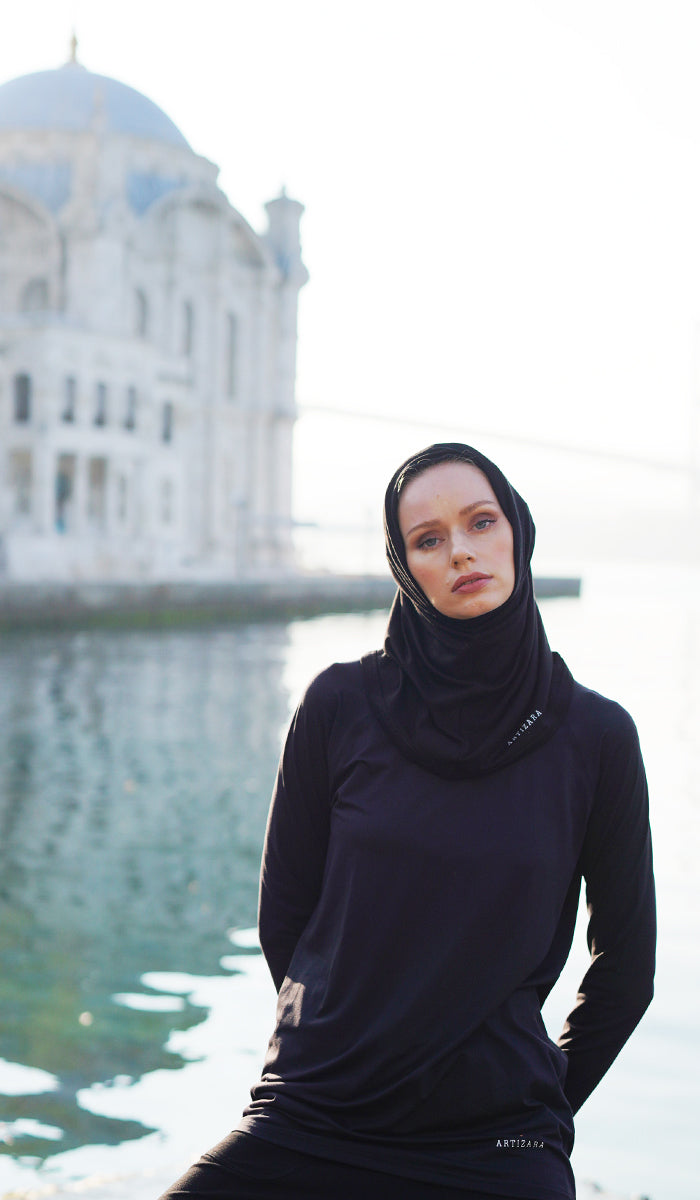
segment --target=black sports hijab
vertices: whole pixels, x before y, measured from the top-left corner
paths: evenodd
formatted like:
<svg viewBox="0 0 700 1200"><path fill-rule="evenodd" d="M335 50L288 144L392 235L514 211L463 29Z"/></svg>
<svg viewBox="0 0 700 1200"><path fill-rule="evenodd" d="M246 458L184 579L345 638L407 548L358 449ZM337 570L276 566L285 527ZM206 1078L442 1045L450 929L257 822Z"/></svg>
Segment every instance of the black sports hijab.
<svg viewBox="0 0 700 1200"><path fill-rule="evenodd" d="M445 778L461 778L486 774L516 761L551 737L565 719L574 682L563 660L550 650L534 595L530 564L536 531L527 505L495 465L475 449L459 443L442 443L431 446L408 459L395 473L385 493L384 520L387 559L399 589L392 607L383 649L362 658L365 685L373 709L389 737L408 759ZM462 620L444 616L430 602L408 569L398 515L401 486L428 468L449 461L468 461L485 474L513 531L515 581L512 594L502 605L480 616Z"/></svg>

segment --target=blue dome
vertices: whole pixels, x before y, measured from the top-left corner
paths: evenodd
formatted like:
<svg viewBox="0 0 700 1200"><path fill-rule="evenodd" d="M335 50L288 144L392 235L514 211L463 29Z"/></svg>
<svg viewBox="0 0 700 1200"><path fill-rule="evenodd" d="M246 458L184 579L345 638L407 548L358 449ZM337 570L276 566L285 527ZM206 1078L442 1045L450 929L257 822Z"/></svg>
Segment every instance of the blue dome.
<svg viewBox="0 0 700 1200"><path fill-rule="evenodd" d="M96 119L105 131L161 141L174 146L189 148L187 141L172 121L156 104L136 90L112 78L91 73L78 63L70 62L62 67L18 77L0 86L0 129L34 129L86 131Z"/></svg>

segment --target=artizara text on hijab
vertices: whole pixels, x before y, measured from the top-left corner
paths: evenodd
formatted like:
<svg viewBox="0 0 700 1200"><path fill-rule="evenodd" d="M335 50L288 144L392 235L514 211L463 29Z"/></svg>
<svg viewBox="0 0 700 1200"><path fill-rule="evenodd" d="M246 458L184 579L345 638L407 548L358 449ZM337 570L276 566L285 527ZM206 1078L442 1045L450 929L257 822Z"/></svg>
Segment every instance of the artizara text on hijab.
<svg viewBox="0 0 700 1200"><path fill-rule="evenodd" d="M543 715L540 710L536 708L514 734L512 738L507 741L507 746L511 746L530 726L532 726L537 719Z"/></svg>

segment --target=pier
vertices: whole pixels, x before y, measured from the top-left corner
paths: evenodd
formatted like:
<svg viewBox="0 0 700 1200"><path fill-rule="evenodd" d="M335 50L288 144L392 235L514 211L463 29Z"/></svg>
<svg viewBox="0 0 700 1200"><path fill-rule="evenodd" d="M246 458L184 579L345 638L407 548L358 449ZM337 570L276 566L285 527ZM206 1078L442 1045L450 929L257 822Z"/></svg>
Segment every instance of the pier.
<svg viewBox="0 0 700 1200"><path fill-rule="evenodd" d="M163 627L196 624L289 620L326 614L368 611L390 607L397 586L388 575L307 575L295 573L262 580L203 582L120 583L116 582L25 583L8 581L0 584L0 630L105 627ZM581 580L576 577L535 579L535 591L538 599L580 595Z"/></svg>

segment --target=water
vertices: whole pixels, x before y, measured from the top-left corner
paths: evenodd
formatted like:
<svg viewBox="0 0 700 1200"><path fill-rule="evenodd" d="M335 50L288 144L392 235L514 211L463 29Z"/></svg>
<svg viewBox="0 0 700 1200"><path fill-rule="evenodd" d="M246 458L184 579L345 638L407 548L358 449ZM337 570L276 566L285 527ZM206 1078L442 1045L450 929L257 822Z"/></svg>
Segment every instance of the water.
<svg viewBox="0 0 700 1200"><path fill-rule="evenodd" d="M0 963L0 1137L0 1196L100 1174L125 1176L156 1167L172 1173L234 1125L259 1068L274 1012L274 994L250 930L255 918L259 853L280 741L291 709L309 676L332 659L353 657L381 641L384 614L213 630L6 636L0 646ZM576 1174L625 1193L647 1193L655 1200L697 1200L691 1147L696 1139L700 971L695 947L700 905L694 877L699 824L700 620L697 572L669 567L651 583L648 570L589 569L582 601L549 602L543 610L552 643L564 653L577 677L625 703L638 722L651 782L661 936L657 998L633 1039L577 1119ZM548 1028L556 1035L586 964L583 927L570 962L546 1009Z"/></svg>

